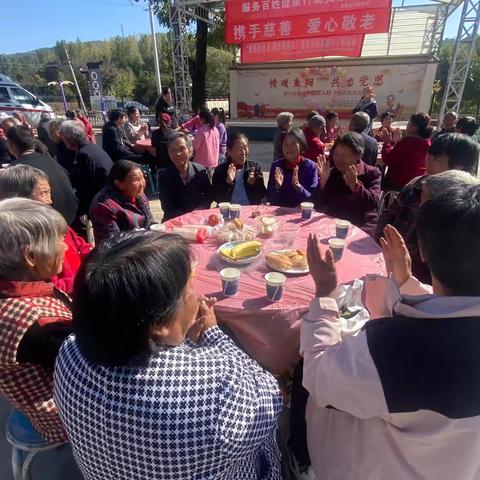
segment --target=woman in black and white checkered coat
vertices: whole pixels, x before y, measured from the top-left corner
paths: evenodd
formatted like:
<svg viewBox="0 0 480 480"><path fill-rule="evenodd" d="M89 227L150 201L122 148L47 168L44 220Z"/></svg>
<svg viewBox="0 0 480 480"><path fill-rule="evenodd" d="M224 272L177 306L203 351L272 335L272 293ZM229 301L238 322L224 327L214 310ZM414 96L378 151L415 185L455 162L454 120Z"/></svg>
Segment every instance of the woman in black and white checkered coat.
<svg viewBox="0 0 480 480"><path fill-rule="evenodd" d="M276 420L281 408L281 397L275 379L244 353L217 327L212 305L216 299L198 298L193 287L192 259L188 246L180 237L152 232L134 232L107 240L96 248L78 273L74 296L74 323L77 333L63 344L56 363L54 393L56 403L79 466L86 479L113 480L214 480L280 479L278 452L275 443Z"/></svg>

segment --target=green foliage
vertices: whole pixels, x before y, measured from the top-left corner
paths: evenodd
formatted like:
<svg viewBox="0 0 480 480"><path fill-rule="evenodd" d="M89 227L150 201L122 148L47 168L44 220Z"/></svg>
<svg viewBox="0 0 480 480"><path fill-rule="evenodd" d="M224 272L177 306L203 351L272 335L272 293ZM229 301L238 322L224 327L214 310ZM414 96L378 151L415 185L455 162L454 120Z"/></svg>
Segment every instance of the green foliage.
<svg viewBox="0 0 480 480"><path fill-rule="evenodd" d="M477 39L463 96L461 111L460 113L478 116L480 112L480 88L477 86L480 85L480 35ZM455 44L455 39L446 39L443 43L439 56L440 61L437 70L436 78L433 89L432 110L432 114L438 114L440 109L448 78L449 70L453 60L453 55Z"/></svg>
<svg viewBox="0 0 480 480"><path fill-rule="evenodd" d="M134 99L153 108L157 98L157 90L154 69L153 49L151 35L144 34L139 36L117 37L102 41L81 42L80 40L68 43L59 40L53 48L43 48L31 52L8 55L0 55L0 72L4 73L29 90L48 101L54 101L59 94L59 87L48 87L47 83L54 80L55 70L52 66L57 65L59 78L73 81L67 62L64 47L66 46L73 64L83 97L88 105L89 93L86 78L80 71L89 62L102 61L105 93L114 95L121 99ZM216 47L208 47L207 64L207 94L215 96L228 94L228 70L233 58L231 51L220 40L221 35L215 27L209 37ZM170 35L165 33L157 33L157 39L162 85L173 86L173 77ZM76 100L75 88L65 87L67 99L71 102ZM195 39L193 35L188 40L188 50L193 60L195 48Z"/></svg>

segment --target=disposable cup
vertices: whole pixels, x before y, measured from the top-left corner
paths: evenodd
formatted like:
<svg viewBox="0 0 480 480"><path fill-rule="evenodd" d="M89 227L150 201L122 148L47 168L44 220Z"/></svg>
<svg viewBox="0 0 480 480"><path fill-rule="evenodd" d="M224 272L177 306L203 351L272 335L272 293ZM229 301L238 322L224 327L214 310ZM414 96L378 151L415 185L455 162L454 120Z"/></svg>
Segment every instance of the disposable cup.
<svg viewBox="0 0 480 480"><path fill-rule="evenodd" d="M286 283L286 276L280 273L276 272L269 272L264 277L266 285L267 300L271 302L276 302L281 300L283 296L285 281Z"/></svg>
<svg viewBox="0 0 480 480"><path fill-rule="evenodd" d="M310 202L304 202L300 204L302 211L302 218L303 220L307 220L311 218L313 212L314 204Z"/></svg>
<svg viewBox="0 0 480 480"><path fill-rule="evenodd" d="M349 228L351 224L349 221L345 220L337 219L336 222L336 238L343 239L345 239L348 235Z"/></svg>
<svg viewBox="0 0 480 480"><path fill-rule="evenodd" d="M240 217L241 205L237 204L231 204L229 210L230 215L230 219L235 219Z"/></svg>
<svg viewBox="0 0 480 480"><path fill-rule="evenodd" d="M222 282L222 291L225 296L230 297L235 296L238 292L239 285L239 281L241 273L238 269L232 268L226 268L221 270L220 274Z"/></svg>
<svg viewBox="0 0 480 480"><path fill-rule="evenodd" d="M220 213L223 217L226 220L230 218L230 206L231 206L230 202L223 202L218 204L218 207L220 211Z"/></svg>
<svg viewBox="0 0 480 480"><path fill-rule="evenodd" d="M153 224L150 226L150 230L158 232L165 232L166 230L166 225L164 224Z"/></svg>
<svg viewBox="0 0 480 480"><path fill-rule="evenodd" d="M344 239L336 238L334 238L329 240L329 246L332 252L335 262L338 262L342 257L344 248L346 243Z"/></svg>

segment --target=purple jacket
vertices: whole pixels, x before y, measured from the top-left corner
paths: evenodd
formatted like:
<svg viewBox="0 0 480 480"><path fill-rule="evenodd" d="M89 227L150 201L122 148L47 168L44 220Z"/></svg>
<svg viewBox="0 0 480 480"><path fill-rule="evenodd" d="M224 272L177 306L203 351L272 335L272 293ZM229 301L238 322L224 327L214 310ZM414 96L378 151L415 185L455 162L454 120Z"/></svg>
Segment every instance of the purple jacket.
<svg viewBox="0 0 480 480"><path fill-rule="evenodd" d="M381 174L378 168L366 164L361 160L358 165L359 172L358 179L360 183L360 187L356 192L352 192L345 182L341 173L335 168L334 168L326 185L322 191L319 187L315 195L315 203L316 209L336 218L344 219L349 221L369 234L373 236L378 217L378 206L380 198L381 188Z"/></svg>
<svg viewBox="0 0 480 480"><path fill-rule="evenodd" d="M313 161L302 157L299 167L299 179L301 186L300 191L296 191L292 185L292 177L293 171L285 166L286 160L282 158L273 162L271 167L267 190L267 199L273 205L295 208L302 202L310 200L314 191L316 190L318 183L318 175L316 165ZM283 184L280 190L276 190L275 177L275 171L276 167L280 167L284 175L284 179Z"/></svg>
<svg viewBox="0 0 480 480"><path fill-rule="evenodd" d="M90 207L90 216L93 226L95 238L97 244L101 241L110 236L121 231L126 231L138 228L143 228L148 229L154 221L151 213L148 198L144 195L136 199L135 204L128 200L118 191L109 187L105 187L95 196Z"/></svg>

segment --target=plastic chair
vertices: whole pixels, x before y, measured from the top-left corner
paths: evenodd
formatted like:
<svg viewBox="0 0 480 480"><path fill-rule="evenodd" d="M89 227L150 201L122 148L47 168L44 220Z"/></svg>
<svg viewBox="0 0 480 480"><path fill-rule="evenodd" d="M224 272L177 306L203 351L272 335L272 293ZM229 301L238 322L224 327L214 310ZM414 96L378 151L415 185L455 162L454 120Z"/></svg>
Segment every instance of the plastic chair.
<svg viewBox="0 0 480 480"><path fill-rule="evenodd" d="M7 441L12 445L12 470L14 480L30 480L30 467L35 457L38 453L57 448L65 443L53 443L43 438L33 427L29 419L23 413L16 409L12 409L7 420L6 429L6 435ZM25 456L22 452L26 452L26 458Z"/></svg>
<svg viewBox="0 0 480 480"><path fill-rule="evenodd" d="M153 175L150 166L146 164L141 164L141 168L145 176L147 177L148 181L148 188L149 188L152 195L152 196L156 196L158 192L157 191L157 187L153 178Z"/></svg>
<svg viewBox="0 0 480 480"><path fill-rule="evenodd" d="M378 213L380 217L384 210L388 209L394 201L400 192L398 191L391 190L389 191L383 191L381 195Z"/></svg>

